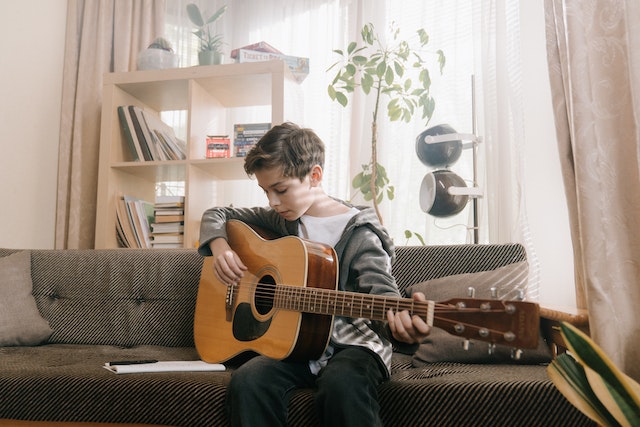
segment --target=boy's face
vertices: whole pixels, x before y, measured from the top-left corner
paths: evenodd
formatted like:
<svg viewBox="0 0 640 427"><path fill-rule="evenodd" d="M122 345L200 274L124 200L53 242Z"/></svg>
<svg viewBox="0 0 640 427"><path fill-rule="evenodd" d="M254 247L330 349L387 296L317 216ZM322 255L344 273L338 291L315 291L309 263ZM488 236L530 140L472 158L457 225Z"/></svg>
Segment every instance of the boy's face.
<svg viewBox="0 0 640 427"><path fill-rule="evenodd" d="M260 187L264 190L270 206L284 218L290 221L296 220L309 211L312 207L316 199L317 192L319 181L313 171L305 177L302 181L296 177L283 177L281 168L273 168L259 170L254 173Z"/></svg>

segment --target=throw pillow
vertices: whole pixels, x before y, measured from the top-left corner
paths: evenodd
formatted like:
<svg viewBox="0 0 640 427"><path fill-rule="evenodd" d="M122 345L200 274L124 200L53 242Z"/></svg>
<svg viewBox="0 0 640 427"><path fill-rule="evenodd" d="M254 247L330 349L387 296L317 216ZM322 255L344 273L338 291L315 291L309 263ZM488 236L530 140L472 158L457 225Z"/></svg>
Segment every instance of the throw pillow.
<svg viewBox="0 0 640 427"><path fill-rule="evenodd" d="M31 254L27 251L22 251L0 258L0 346L36 345L41 343L47 339L53 331L39 313L35 300L32 294L31 265Z"/></svg>
<svg viewBox="0 0 640 427"><path fill-rule="evenodd" d="M493 270L449 276L430 280L412 285L408 288L408 293L423 292L428 300L442 302L454 298L468 298L468 287L474 287L474 297L481 299L493 299L492 288L495 288L497 298L504 300L517 299L520 291L524 291L527 282L528 268L526 261L522 261L498 268ZM488 343L477 340L470 340L468 350L463 347L464 339L450 334L443 330L434 327L428 338L422 342L413 357L413 366L421 366L428 363L446 362L469 363L509 363L532 364L548 363L551 359L551 352L540 335L538 349L523 349L520 359L513 359L511 347L500 345L496 345L494 350L490 355Z"/></svg>

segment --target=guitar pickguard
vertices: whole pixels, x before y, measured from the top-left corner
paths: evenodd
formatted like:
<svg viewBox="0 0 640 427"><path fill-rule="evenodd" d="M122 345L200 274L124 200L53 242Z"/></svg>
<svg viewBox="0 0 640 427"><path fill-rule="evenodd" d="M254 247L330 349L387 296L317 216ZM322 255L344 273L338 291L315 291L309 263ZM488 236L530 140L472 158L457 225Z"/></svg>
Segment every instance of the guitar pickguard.
<svg viewBox="0 0 640 427"><path fill-rule="evenodd" d="M267 331L271 323L271 319L263 322L255 318L252 312L252 306L248 303L239 303L233 317L232 333L235 339L243 342L256 340L264 335Z"/></svg>

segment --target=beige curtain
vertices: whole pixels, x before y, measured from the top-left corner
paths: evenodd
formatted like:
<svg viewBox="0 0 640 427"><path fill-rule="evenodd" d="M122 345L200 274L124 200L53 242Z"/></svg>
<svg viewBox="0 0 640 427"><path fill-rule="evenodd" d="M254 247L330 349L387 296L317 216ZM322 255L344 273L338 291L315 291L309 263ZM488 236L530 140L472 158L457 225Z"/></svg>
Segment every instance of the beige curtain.
<svg viewBox="0 0 640 427"><path fill-rule="evenodd" d="M636 380L640 379L640 325L638 313L640 302L640 176L639 172L640 74L640 14L637 0L609 0L585 1L571 0L545 0L548 58L557 134L568 203L576 270L577 304L588 309L592 336L620 368Z"/></svg>
<svg viewBox="0 0 640 427"><path fill-rule="evenodd" d="M68 5L60 138L55 248L93 248L94 237L102 88L102 74L106 72L135 70L137 53L146 47L156 37L162 35L165 5L163 0L69 0Z"/></svg>

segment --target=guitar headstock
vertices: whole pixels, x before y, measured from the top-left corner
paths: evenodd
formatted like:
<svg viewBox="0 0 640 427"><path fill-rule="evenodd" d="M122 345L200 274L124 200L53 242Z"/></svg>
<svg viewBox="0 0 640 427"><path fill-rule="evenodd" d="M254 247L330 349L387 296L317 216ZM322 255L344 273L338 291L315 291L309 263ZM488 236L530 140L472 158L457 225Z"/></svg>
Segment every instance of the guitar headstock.
<svg viewBox="0 0 640 427"><path fill-rule="evenodd" d="M539 307L536 303L520 301L506 301L494 299L457 298L436 303L433 324L453 335L518 348L536 348L538 344L539 330Z"/></svg>

